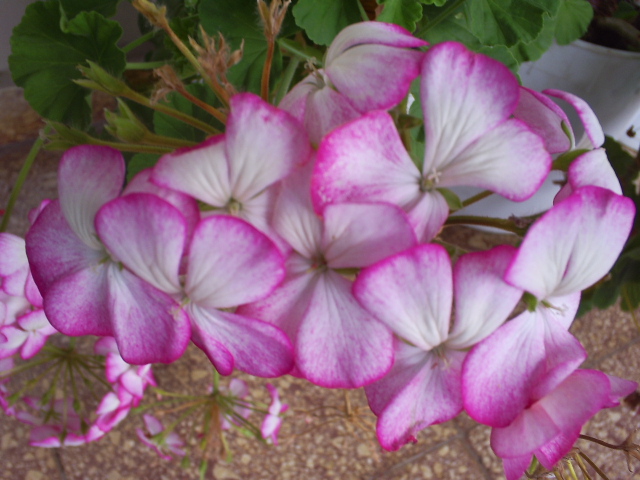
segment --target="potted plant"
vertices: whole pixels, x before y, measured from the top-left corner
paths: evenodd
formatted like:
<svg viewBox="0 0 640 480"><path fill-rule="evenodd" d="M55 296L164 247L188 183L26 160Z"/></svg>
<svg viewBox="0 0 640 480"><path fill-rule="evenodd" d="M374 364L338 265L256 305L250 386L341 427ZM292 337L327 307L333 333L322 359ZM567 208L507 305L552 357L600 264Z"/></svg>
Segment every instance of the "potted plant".
<svg viewBox="0 0 640 480"><path fill-rule="evenodd" d="M516 63L517 52L542 32L545 18L560 18L557 5L545 10L532 1L516 2L528 22L499 16L500 8L485 13L496 28L476 25L477 4L456 1L437 6L416 2L344 3L340 12L314 1L258 3L258 23L248 0L170 2L164 7L147 0L132 1L147 23L142 36L123 48L116 47L121 28L109 18L118 2L50 0L33 4L13 34L12 74L30 102L50 121L29 156L2 221L3 230L24 178L42 145L65 150L59 169L59 198L42 204L31 216L32 225L25 238L0 233L3 322L0 327L0 403L7 414L33 426L32 445L67 446L99 440L132 412L146 412L139 438L163 456L188 454L177 432L184 423L196 427L187 434L199 439L201 477L218 461L227 430L234 428L265 442L276 443L285 406L269 384L270 403L249 401L243 382L219 383L237 370L262 379L292 374L324 388L363 389L377 420L376 434L383 449L391 451L416 440L419 431L465 412L474 420L492 428L492 449L502 459L507 477L556 474L575 461L588 476L574 441L599 441L579 434L581 426L598 411L615 405L638 384L580 367L587 352L569 331L583 292L608 273L633 227L635 206L623 193L601 147L604 137L591 111L571 94L551 92L575 105L592 142L590 149L577 149L567 119L545 94L523 90L509 67L455 39ZM567 172L567 182L556 205L534 218L504 218L450 214L494 194L522 202L538 191L553 167ZM178 362L191 342L207 356L214 379L194 395L164 390L151 372L153 364ZM475 251L447 241L446 231L457 224L490 226L522 236L522 243ZM115 97L118 111L106 112L104 129L92 124L85 95L96 90ZM127 63L127 55L146 40L158 41L147 63ZM20 385L20 373L43 365L56 374ZM124 71L154 69L155 80L134 84ZM87 377L100 378L93 404L84 402L77 385L96 388ZM451 190L460 185L483 189L464 202ZM80 350L75 337L100 336L90 352ZM158 401L140 404L146 389L154 389ZM631 442L608 447L634 453L639 446ZM48 65L52 37L58 62ZM252 411L261 413L260 427L248 418ZM47 342L55 334L62 346Z"/></svg>

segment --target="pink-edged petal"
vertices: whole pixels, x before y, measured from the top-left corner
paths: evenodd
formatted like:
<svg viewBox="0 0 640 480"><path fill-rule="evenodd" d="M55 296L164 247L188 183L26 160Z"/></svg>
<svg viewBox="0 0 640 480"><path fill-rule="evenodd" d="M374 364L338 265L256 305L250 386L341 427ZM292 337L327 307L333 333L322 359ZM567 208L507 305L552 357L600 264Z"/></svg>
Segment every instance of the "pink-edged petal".
<svg viewBox="0 0 640 480"><path fill-rule="evenodd" d="M458 259L453 271L455 298L455 321L447 342L448 347L458 349L466 349L481 341L492 333L504 322L515 307L522 296L522 291L505 283L503 279L504 273L517 249L512 247L504 245L487 251L471 253L464 255Z"/></svg>
<svg viewBox="0 0 640 480"><path fill-rule="evenodd" d="M418 75L420 71L420 62L424 53L417 51L407 50L385 45L363 44L352 47L326 64L325 71L331 82L337 89L358 111L363 112L375 110L387 110L398 104L408 93L411 83ZM394 67L394 75L390 76L388 67L391 63Z"/></svg>
<svg viewBox="0 0 640 480"><path fill-rule="evenodd" d="M433 244L425 244L393 256L361 271L353 286L353 293L357 300L368 311L398 335L424 351L428 351L444 342L448 334L453 295L451 265L448 254L443 247Z"/></svg>
<svg viewBox="0 0 640 480"><path fill-rule="evenodd" d="M546 96L538 92L524 87L520 87L520 96L518 104L513 113L514 117L526 123L533 132L541 137L544 141L546 149L551 153L559 153L567 151L571 149L573 140L573 132L570 138L564 130L563 126L570 129L570 123L564 111L554 102Z"/></svg>
<svg viewBox="0 0 640 480"><path fill-rule="evenodd" d="M553 295L560 296L580 291L595 283L610 270L622 249L631 229L636 209L630 199L598 187L587 186L577 190L569 197L557 204L536 222L529 230L513 262L506 273L505 280L515 286L530 292L540 299Z"/></svg>
<svg viewBox="0 0 640 480"><path fill-rule="evenodd" d="M329 205L323 210L324 228L322 244L322 251L329 267L334 268L361 268L372 264L386 257L416 245L416 238L411 225L404 213L400 208L390 204L340 204Z"/></svg>
<svg viewBox="0 0 640 480"><path fill-rule="evenodd" d="M527 311L502 326L491 335L475 346L467 356L463 368L463 396L465 408L469 415L477 421L495 427L505 427L515 420L518 416L531 402L540 398L557 386L586 359L586 352L579 342L558 322L546 317L538 311L532 312Z"/></svg>
<svg viewBox="0 0 640 480"><path fill-rule="evenodd" d="M605 138L602 127L591 107L581 98L573 94L559 90L549 89L542 92L542 93L565 101L573 107L578 115L584 126L586 134L590 141L593 148L597 148L603 145Z"/></svg>
<svg viewBox="0 0 640 480"><path fill-rule="evenodd" d="M312 162L298 169L293 173L282 183L281 188L274 211L273 222L274 229L291 247L296 252L309 259L316 257L320 254L321 248L323 227L321 219L313 210L309 188L313 167Z"/></svg>
<svg viewBox="0 0 640 480"><path fill-rule="evenodd" d="M446 160L445 165L433 167L442 171L439 186L443 187L460 186L473 186L491 190L511 200L522 201L532 196L542 185L551 168L552 160L540 137L530 131L525 124L515 119L510 119L493 128ZM430 172L425 165L424 173Z"/></svg>
<svg viewBox="0 0 640 480"><path fill-rule="evenodd" d="M180 263L185 245L187 230L186 220L174 206L154 195L145 193L137 193L124 196L103 205L96 217L96 228L101 240L114 257L139 277L158 289L171 295L179 293L181 288L178 276Z"/></svg>
<svg viewBox="0 0 640 480"><path fill-rule="evenodd" d="M42 308L43 304L43 298L40 292L33 279L33 275L29 272L25 285L25 295L30 304L38 308Z"/></svg>
<svg viewBox="0 0 640 480"><path fill-rule="evenodd" d="M17 353L28 339L29 335L28 333L21 329L13 326L5 326L0 331L0 359L4 359L12 356Z"/></svg>
<svg viewBox="0 0 640 480"><path fill-rule="evenodd" d="M228 161L232 196L235 200L243 202L260 193L263 189L287 176L296 165L306 162L311 152L307 134L301 124L287 112L272 106L253 94L246 93L236 95L231 99L230 112L227 124L225 149Z"/></svg>
<svg viewBox="0 0 640 480"><path fill-rule="evenodd" d="M504 428L493 428L491 434L491 446L496 455L506 458L520 457L533 452L548 441L552 439L562 431L559 428L541 405L535 404L525 410L509 425Z"/></svg>
<svg viewBox="0 0 640 480"><path fill-rule="evenodd" d="M503 64L486 56L469 51L464 45L453 42L444 42L428 49L422 64L421 97L425 123L426 148L423 172L439 171L457 157L459 153L480 137L506 120L513 112L517 104L519 96L519 87L517 79Z"/></svg>
<svg viewBox="0 0 640 480"><path fill-rule="evenodd" d="M635 391L638 387L638 383L618 377L606 374L610 384L610 393L608 401L604 406L605 408L609 408L617 406L620 404L620 399L629 395Z"/></svg>
<svg viewBox="0 0 640 480"><path fill-rule="evenodd" d="M125 270L121 270L115 265L110 265L108 271L109 312L115 338L122 357L128 364L170 363L178 359L184 353L191 335L189 320L186 314L172 298Z"/></svg>
<svg viewBox="0 0 640 480"><path fill-rule="evenodd" d="M15 235L4 232L0 234L0 284L2 289L8 294L14 296L21 296L25 294L25 285L29 270L25 247L25 240Z"/></svg>
<svg viewBox="0 0 640 480"><path fill-rule="evenodd" d="M280 330L272 325L262 321L240 315L192 305L189 310L194 330L198 333L194 338L196 345L203 349L216 368L221 365L220 374L230 374L228 354L231 355L232 362L230 366L252 375L263 377L275 377L283 375L289 372L293 366L293 354L291 344L286 335ZM221 363L218 359L220 346L223 346Z"/></svg>
<svg viewBox="0 0 640 480"><path fill-rule="evenodd" d="M347 98L329 86L324 85L325 80L317 79L315 81L321 83L321 88L317 88L309 92L306 102L304 121L305 128L309 133L310 140L314 145L318 145L321 141L323 137L337 127L360 117L361 113L347 100ZM317 75L322 75L322 72L318 72Z"/></svg>
<svg viewBox="0 0 640 480"><path fill-rule="evenodd" d="M60 332L69 336L93 335L104 336L113 336L113 330L110 319L107 272L110 267L109 263L88 267L66 276L53 284L48 290L44 300L44 310L51 324Z"/></svg>
<svg viewBox="0 0 640 480"><path fill-rule="evenodd" d="M145 427L151 436L157 435L163 431L164 427L162 423L155 417L149 414L144 414L143 419Z"/></svg>
<svg viewBox="0 0 640 480"><path fill-rule="evenodd" d="M396 359L393 368L384 378L364 388L369 399L384 389L390 390L390 399L378 416L377 435L382 447L388 450L397 450L405 444L414 440L417 433L432 424L444 422L456 416L462 409L462 402L460 382L460 368L465 354L461 352L446 352L442 357L405 345L401 350L396 352Z"/></svg>
<svg viewBox="0 0 640 480"><path fill-rule="evenodd" d="M225 138L222 134L208 139L197 146L177 150L160 158L153 170L151 178L153 182L160 186L180 192L193 197L209 205L220 208L226 206L231 197L231 191L227 160L225 152Z"/></svg>
<svg viewBox="0 0 640 480"><path fill-rule="evenodd" d="M129 369L120 376L119 380L123 388L133 396L138 398L142 398L146 384L142 378L133 370Z"/></svg>
<svg viewBox="0 0 640 480"><path fill-rule="evenodd" d="M305 313L313 297L313 293L320 274L315 270L311 261L294 253L286 261L286 276L282 284L267 297L262 300L241 306L235 312L239 314L263 320L275 325L286 333L291 340L295 343L300 325L304 318Z"/></svg>
<svg viewBox="0 0 640 480"><path fill-rule="evenodd" d="M353 24L343 29L333 40L327 51L326 64L330 64L337 58L355 46L365 44L385 45L400 48L414 48L427 45L427 41L414 37L409 31L398 25L388 23L368 21Z"/></svg>
<svg viewBox="0 0 640 480"><path fill-rule="evenodd" d="M243 220L227 216L212 216L201 221L195 230L189 254L188 267L185 290L191 301L203 307L226 308L255 301L265 297L280 283L284 276L284 259L275 245L263 234Z"/></svg>
<svg viewBox="0 0 640 480"><path fill-rule="evenodd" d="M575 440L583 424L601 409L608 396L608 381L605 375L600 372L589 370L577 370L544 397L529 407L508 427L492 429L491 444L496 454L502 457L518 457L534 451L546 445L545 454L545 467L550 468L569 451L573 443L566 440L571 439ZM566 438L556 438L562 434Z"/></svg>
<svg viewBox="0 0 640 480"><path fill-rule="evenodd" d="M329 388L358 388L381 378L391 367L393 356L391 332L360 306L350 292L352 283L338 274L330 270L318 276L311 301L300 325L297 338L294 342L296 351L296 364L303 376L315 384Z"/></svg>
<svg viewBox="0 0 640 480"><path fill-rule="evenodd" d="M123 195L134 193L150 193L155 195L170 203L180 211L187 221L188 228L188 232L191 233L200 219L200 213L197 202L194 198L183 193L159 186L151 181L153 169L145 169L137 174L127 185L123 191Z"/></svg>
<svg viewBox="0 0 640 480"><path fill-rule="evenodd" d="M449 207L447 201L441 193L436 190L432 191L427 191L412 204L405 206L408 212L408 216L420 243L426 243L431 241L438 234L449 215Z"/></svg>
<svg viewBox="0 0 640 480"><path fill-rule="evenodd" d="M322 141L317 154L317 161L312 181L312 198L316 211L321 212L324 206L331 203L354 202L387 202L403 207L414 203L420 195L421 174L411 160L403 145L392 119L386 112L373 112L335 130Z"/></svg>
<svg viewBox="0 0 640 480"><path fill-rule="evenodd" d="M503 466L507 480L520 480L525 473L525 472L529 467L531 463L533 455L529 454L519 457L509 458L503 459Z"/></svg>
<svg viewBox="0 0 640 480"><path fill-rule="evenodd" d="M571 187L575 190L581 187L592 185L604 188L610 190L618 195L622 195L622 190L618 179L607 157L606 152L602 147L585 153L581 155L572 162L568 171L568 179Z"/></svg>
<svg viewBox="0 0 640 480"><path fill-rule="evenodd" d="M39 352L47 341L48 337L58 332L53 326L51 326L42 310L39 310L22 317L19 322L22 328L29 333L29 334L21 349L21 357L26 360L31 358Z"/></svg>
<svg viewBox="0 0 640 480"><path fill-rule="evenodd" d="M30 229L26 236L26 249L29 260L33 279L41 292L45 297L52 284L63 276L77 272L82 269L95 266L107 257L106 251L102 248L98 249L91 248L81 241L69 226L63 215L58 200L49 204L38 217L37 221Z"/></svg>
<svg viewBox="0 0 640 480"><path fill-rule="evenodd" d="M306 77L293 87L283 98L277 107L288 112L295 118L302 123L304 123L306 109L307 99L310 94L323 86L318 83L315 72ZM320 68L319 73L323 72Z"/></svg>
<svg viewBox="0 0 640 480"><path fill-rule="evenodd" d="M563 432L558 435L535 451L535 455L542 465L549 470L552 470L556 463L560 461L565 455L569 454L573 446L580 436L581 427L572 432Z"/></svg>
<svg viewBox="0 0 640 480"><path fill-rule="evenodd" d="M94 217L101 206L119 195L123 186L125 174L125 164L121 153L109 147L88 145L74 147L66 151L61 160L58 173L59 193L59 199L62 211L71 228L86 245L93 248L100 248L100 244L95 235L94 222Z"/></svg>

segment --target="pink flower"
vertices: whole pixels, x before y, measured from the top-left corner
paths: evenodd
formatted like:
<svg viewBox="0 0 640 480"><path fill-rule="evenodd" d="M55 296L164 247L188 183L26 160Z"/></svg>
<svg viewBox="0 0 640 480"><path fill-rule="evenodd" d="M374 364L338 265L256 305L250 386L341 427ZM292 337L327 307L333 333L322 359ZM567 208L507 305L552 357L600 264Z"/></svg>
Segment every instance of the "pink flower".
<svg viewBox="0 0 640 480"><path fill-rule="evenodd" d="M315 210L321 212L324 205L347 202L388 202L405 209L420 242L428 242L438 233L449 213L448 203L438 189L465 186L487 189L515 201L523 201L532 196L544 181L551 167L551 158L541 138L520 121L512 118L519 96L518 81L504 65L490 58L471 52L459 43L445 42L432 47L425 55L421 67L421 103L424 114L426 145L422 166L418 168L409 156L395 127L393 119L385 112L372 112L333 131L320 144L317 163L312 182L312 194Z"/></svg>
<svg viewBox="0 0 640 480"><path fill-rule="evenodd" d="M266 386L272 398L272 401L269 407L268 412L263 421L261 428L261 434L264 439L271 442L276 446L278 443L277 436L281 427L282 421L281 414L288 410L288 405L281 403L277 389L272 384L267 384Z"/></svg>
<svg viewBox="0 0 640 480"><path fill-rule="evenodd" d="M184 442L175 431L173 431L165 435L163 424L155 417L145 413L143 416L146 432L141 429L136 429L137 436L144 444L150 447L158 453L160 457L166 460L172 460L171 456L164 451L167 450L177 456L182 457L187 455L183 448Z"/></svg>
<svg viewBox="0 0 640 480"><path fill-rule="evenodd" d="M339 33L327 50L324 68L315 71L293 88L282 100L280 107L290 112L304 124L313 143L318 144L324 135L336 127L356 118L369 111L391 109L407 95L411 82L419 73L419 63L424 53L411 49L424 46L428 43L413 36L407 30L396 25L379 22L363 22L348 26ZM387 65L395 65L391 74Z"/></svg>
<svg viewBox="0 0 640 480"><path fill-rule="evenodd" d="M242 380L234 378L230 381L228 389L221 387L219 392L226 397L226 403L228 402L232 404L231 411L220 411L221 421L221 428L224 430L229 430L232 425L240 425L239 418L246 419L251 414L251 409L246 407L248 404L242 401L249 393L248 385Z"/></svg>

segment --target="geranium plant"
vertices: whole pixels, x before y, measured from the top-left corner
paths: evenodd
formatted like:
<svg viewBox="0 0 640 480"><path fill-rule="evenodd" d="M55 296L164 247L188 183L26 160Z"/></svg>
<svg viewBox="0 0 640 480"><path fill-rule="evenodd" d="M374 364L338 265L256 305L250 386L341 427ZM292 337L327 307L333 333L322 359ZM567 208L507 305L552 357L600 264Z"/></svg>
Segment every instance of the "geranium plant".
<svg viewBox="0 0 640 480"><path fill-rule="evenodd" d="M298 2L238 0L132 1L141 16L144 34L130 46L117 46L121 26L109 19L119 1L48 0L31 4L12 38L11 72L27 98L48 123L28 159L3 217L3 230L24 178L40 147L64 149L58 176L58 196L32 213L26 239L0 233L0 403L6 413L33 426L31 445L65 446L98 440L133 411L144 414L138 437L165 458L189 455L178 428L188 417L197 417L202 476L216 456L210 450L225 443L224 431L235 428L275 445L286 406L269 383L270 406L251 401L246 383L220 380L238 371L266 379L289 374L326 388L363 388L377 421L376 434L383 449L396 450L416 439L419 431L465 412L475 421L492 427L491 443L510 480L524 475L558 475L567 464L588 475L583 453L572 449L586 420L636 390L635 382L580 368L588 353L569 331L583 292L606 276L624 247L635 220L635 203L624 195L603 148L604 134L587 103L567 92L525 90L509 68L536 56L556 33L554 27L573 18L577 37L585 23L583 2L510 2L509 16L501 2L358 1ZM553 169L564 172L564 183L549 211L525 219L467 215L464 208L492 194L520 203L535 195ZM178 362L192 341L212 362L213 381L201 395L165 391L151 364ZM520 243L473 252L447 242L442 233L454 225L485 225L523 237ZM93 124L86 97L92 89L115 97L117 110L105 112L103 124ZM552 98L559 98L574 106L587 133L589 148L577 150L571 124ZM154 43L144 62L128 62L127 56L146 41ZM20 374L32 367L52 373L20 386ZM101 392L95 406L81 402L81 387ZM83 351L75 339L89 335L99 337L92 350ZM155 77L134 84L132 72L153 69ZM477 187L482 193L461 200L459 187ZM142 401L151 388L157 401Z"/></svg>

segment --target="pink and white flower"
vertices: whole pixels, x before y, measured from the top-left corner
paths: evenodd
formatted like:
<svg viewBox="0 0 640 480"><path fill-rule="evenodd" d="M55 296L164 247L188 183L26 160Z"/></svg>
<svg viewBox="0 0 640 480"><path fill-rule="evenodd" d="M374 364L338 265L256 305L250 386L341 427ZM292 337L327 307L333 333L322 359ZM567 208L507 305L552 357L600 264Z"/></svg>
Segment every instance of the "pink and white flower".
<svg viewBox="0 0 640 480"><path fill-rule="evenodd" d="M175 431L163 435L165 429L162 423L156 417L144 413L143 418L146 430L136 429L137 436L144 444L156 451L161 458L168 460L172 460L171 453L179 457L183 457L187 454L183 448L185 443ZM169 453L165 453L166 449Z"/></svg>
<svg viewBox="0 0 640 480"><path fill-rule="evenodd" d="M261 428L261 434L264 439L276 445L278 444L278 434L282 424L282 419L281 415L288 410L288 405L281 402L277 388L270 384L265 385L271 396L272 400L268 410L268 414L264 418Z"/></svg>
<svg viewBox="0 0 640 480"><path fill-rule="evenodd" d="M521 121L511 118L519 99L518 81L504 65L488 57L470 52L460 43L446 42L431 48L425 55L421 69L421 98L424 120L426 150L421 168L414 164L405 148L390 116L384 112L373 112L335 130L324 139L318 150L318 159L312 185L314 207L319 213L325 205L346 202L388 202L402 207L407 213L420 241L428 242L438 233L449 213L447 202L438 189L459 186L471 186L493 191L511 200L522 201L533 195L546 178L551 166L551 159L542 140Z"/></svg>
<svg viewBox="0 0 640 480"><path fill-rule="evenodd" d="M411 49L424 46L428 43L413 36L401 26L379 22L362 22L347 27L338 34L327 50L324 68L316 70L299 83L283 99L279 106L290 112L304 124L313 143L317 145L324 135L336 127L373 110L387 110L397 105L407 95L411 82L419 75L419 65L423 52ZM394 65L392 76L387 65Z"/></svg>

